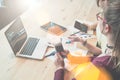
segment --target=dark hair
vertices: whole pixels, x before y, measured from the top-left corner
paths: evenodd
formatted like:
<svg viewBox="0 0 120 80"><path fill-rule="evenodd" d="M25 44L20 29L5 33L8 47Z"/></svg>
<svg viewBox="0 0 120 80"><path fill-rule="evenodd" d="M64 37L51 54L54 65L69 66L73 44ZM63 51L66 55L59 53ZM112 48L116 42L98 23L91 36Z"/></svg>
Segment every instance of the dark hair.
<svg viewBox="0 0 120 80"><path fill-rule="evenodd" d="M97 2L97 6L103 8L105 8L108 3L109 0L96 0ZM100 6L100 4L101 4L101 5Z"/></svg>
<svg viewBox="0 0 120 80"><path fill-rule="evenodd" d="M96 0L97 1L97 5L99 8L99 1L101 0Z"/></svg>
<svg viewBox="0 0 120 80"><path fill-rule="evenodd" d="M99 7L105 8L108 4L109 4L115 1L113 0L96 0L98 8ZM101 4L101 5L100 6L100 4Z"/></svg>
<svg viewBox="0 0 120 80"><path fill-rule="evenodd" d="M104 11L104 16L106 20L108 25L111 27L112 39L111 41L114 43L114 47L113 54L117 59L115 63L117 64L115 65L118 70L120 70L120 0L112 0L115 1L111 3L107 5L107 6Z"/></svg>

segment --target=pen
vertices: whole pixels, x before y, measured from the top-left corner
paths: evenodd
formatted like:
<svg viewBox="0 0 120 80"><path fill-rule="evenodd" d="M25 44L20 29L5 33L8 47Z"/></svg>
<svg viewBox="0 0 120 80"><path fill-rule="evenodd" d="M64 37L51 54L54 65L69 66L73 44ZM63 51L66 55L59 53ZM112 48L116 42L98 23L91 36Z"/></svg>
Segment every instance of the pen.
<svg viewBox="0 0 120 80"><path fill-rule="evenodd" d="M56 52L57 51L54 51L49 54L44 57L54 56Z"/></svg>
<svg viewBox="0 0 120 80"><path fill-rule="evenodd" d="M79 30L78 32L76 32L70 35L71 36L76 34L80 32Z"/></svg>

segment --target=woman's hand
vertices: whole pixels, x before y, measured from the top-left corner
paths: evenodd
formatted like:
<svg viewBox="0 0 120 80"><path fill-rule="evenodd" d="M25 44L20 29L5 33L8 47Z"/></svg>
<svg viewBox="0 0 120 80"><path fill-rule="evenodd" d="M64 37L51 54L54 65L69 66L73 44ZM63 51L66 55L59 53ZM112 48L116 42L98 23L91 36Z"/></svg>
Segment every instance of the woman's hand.
<svg viewBox="0 0 120 80"><path fill-rule="evenodd" d="M79 42L83 44L83 43L86 41L81 38L77 36L70 36L67 38L69 38L71 42Z"/></svg>
<svg viewBox="0 0 120 80"><path fill-rule="evenodd" d="M64 68L64 60L60 54L58 53L56 53L56 57L55 64L57 68Z"/></svg>
<svg viewBox="0 0 120 80"><path fill-rule="evenodd" d="M67 56L69 52L68 50L64 50L64 52L60 52L59 54L64 58L67 57Z"/></svg>

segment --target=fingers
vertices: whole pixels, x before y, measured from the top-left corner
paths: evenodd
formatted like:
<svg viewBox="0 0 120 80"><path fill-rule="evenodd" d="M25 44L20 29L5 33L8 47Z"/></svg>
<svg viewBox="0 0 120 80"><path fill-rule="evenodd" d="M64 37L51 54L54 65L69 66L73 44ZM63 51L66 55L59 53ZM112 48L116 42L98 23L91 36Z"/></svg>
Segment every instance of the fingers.
<svg viewBox="0 0 120 80"><path fill-rule="evenodd" d="M57 59L62 60L63 59L60 54L61 53L57 53L57 55L56 53Z"/></svg>
<svg viewBox="0 0 120 80"><path fill-rule="evenodd" d="M71 37L67 37L72 41L70 42L78 42L82 39L76 36L69 36Z"/></svg>
<svg viewBox="0 0 120 80"><path fill-rule="evenodd" d="M69 39L77 37L78 36L73 35L68 37Z"/></svg>
<svg viewBox="0 0 120 80"><path fill-rule="evenodd" d="M64 60L59 53L56 53L56 57L55 64L57 67L64 67Z"/></svg>
<svg viewBox="0 0 120 80"><path fill-rule="evenodd" d="M64 50L64 52L68 54L69 52L69 50Z"/></svg>
<svg viewBox="0 0 120 80"><path fill-rule="evenodd" d="M74 42L76 37L77 36L71 36L67 37L69 38L71 42Z"/></svg>
<svg viewBox="0 0 120 80"><path fill-rule="evenodd" d="M62 55L68 56L66 55L70 52L68 50L64 50L64 52L61 52L61 56Z"/></svg>

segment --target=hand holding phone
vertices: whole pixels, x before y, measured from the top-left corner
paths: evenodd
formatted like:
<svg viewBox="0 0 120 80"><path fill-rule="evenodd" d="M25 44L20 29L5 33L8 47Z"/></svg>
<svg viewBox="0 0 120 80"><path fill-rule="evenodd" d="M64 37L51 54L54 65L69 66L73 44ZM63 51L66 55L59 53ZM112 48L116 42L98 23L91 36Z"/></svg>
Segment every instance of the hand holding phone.
<svg viewBox="0 0 120 80"><path fill-rule="evenodd" d="M67 57L63 55L64 54L61 54L65 52L63 47L62 43L57 43L55 46L55 48L56 52L60 54L63 58Z"/></svg>

